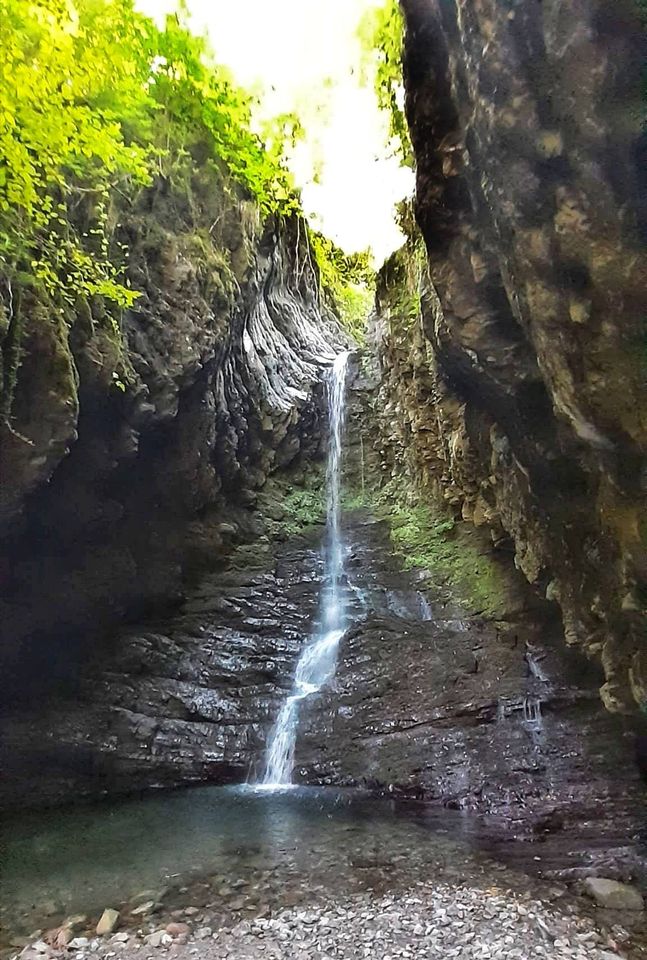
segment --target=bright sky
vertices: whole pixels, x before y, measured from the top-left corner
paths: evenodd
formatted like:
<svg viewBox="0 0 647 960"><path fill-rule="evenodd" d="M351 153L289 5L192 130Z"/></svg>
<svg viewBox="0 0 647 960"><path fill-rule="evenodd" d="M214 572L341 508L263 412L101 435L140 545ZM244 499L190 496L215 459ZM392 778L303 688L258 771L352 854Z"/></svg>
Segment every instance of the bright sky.
<svg viewBox="0 0 647 960"><path fill-rule="evenodd" d="M402 169L386 148L386 118L379 113L372 90L360 85L360 50L355 31L363 12L381 0L188 0L192 30L207 34L219 62L229 65L241 86L262 90L263 113L269 115L297 111L306 129L306 138L290 161L302 193L305 210L314 224L349 252L371 247L378 263L403 242L393 220L394 203L412 192L412 171ZM156 18L175 8L175 0L137 0L140 10Z"/></svg>

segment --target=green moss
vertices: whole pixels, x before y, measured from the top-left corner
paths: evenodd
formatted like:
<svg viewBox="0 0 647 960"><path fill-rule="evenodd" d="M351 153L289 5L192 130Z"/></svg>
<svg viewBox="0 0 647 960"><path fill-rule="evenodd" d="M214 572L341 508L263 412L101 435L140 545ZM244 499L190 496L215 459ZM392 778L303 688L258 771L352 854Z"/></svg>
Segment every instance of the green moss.
<svg viewBox="0 0 647 960"><path fill-rule="evenodd" d="M284 519L280 521L281 527L287 536L294 536L300 534L307 528L316 524L322 524L325 520L326 509L324 491L320 488L309 489L305 488L301 489L297 488L288 492L282 502L284 513Z"/></svg>
<svg viewBox="0 0 647 960"><path fill-rule="evenodd" d="M316 525L324 523L326 510L323 472L320 467L313 467L304 472L302 470L272 478L258 498L257 508L265 523L266 533L270 540L284 540L305 534Z"/></svg>
<svg viewBox="0 0 647 960"><path fill-rule="evenodd" d="M365 508L389 522L392 542L405 570L424 570L430 587L440 588L453 601L493 619L502 618L510 606L514 591L510 576L492 554L489 544L485 542L481 533L470 524L459 522L439 508L420 501L420 497L399 479L390 481L378 490L368 487L363 491L346 490L342 503L344 510Z"/></svg>
<svg viewBox="0 0 647 960"><path fill-rule="evenodd" d="M365 491L350 489L345 489L342 494L341 501L341 507L343 511L350 511L373 506L374 501L371 495Z"/></svg>
<svg viewBox="0 0 647 960"><path fill-rule="evenodd" d="M454 599L472 609L494 618L503 615L507 606L508 596L506 580L500 567L479 541L475 530L467 525L456 523L453 518L437 514L428 505L413 506L395 505L388 512L394 546L403 559L404 569L420 569L428 571L430 581L448 588Z"/></svg>

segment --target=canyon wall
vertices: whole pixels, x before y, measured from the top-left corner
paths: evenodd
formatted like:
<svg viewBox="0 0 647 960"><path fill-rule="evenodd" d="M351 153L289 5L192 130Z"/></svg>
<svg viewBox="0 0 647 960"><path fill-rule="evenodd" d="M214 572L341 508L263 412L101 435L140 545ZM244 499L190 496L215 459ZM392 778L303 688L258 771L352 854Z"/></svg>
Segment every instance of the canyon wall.
<svg viewBox="0 0 647 960"><path fill-rule="evenodd" d="M426 251L421 258L414 239L386 265L381 277L374 334L381 363L382 458L395 475L411 481L431 499L445 501L458 516L490 528L495 544L513 551L516 564L538 591L559 604L567 641L601 662L606 678L601 694L608 709L625 712L647 703L647 650L644 645L647 574L645 487L646 408L645 403L644 321L647 280L644 172L645 141L640 132L640 75L643 44L638 10L633 2L501 3L496 0L402 0L406 24L404 59L406 106L417 170L415 213Z"/></svg>
<svg viewBox="0 0 647 960"><path fill-rule="evenodd" d="M213 568L233 544L264 534L253 505L268 477L293 463L300 455L317 456L320 447L321 369L345 340L334 317L321 303L317 272L310 255L304 223L298 219L261 221L257 208L207 164L175 186L162 177L130 204L114 210L115 240L129 247L129 281L140 294L133 309L109 316L100 300L81 299L61 314L44 299L22 291L26 324L10 425L3 424L0 440L0 516L3 544L0 657L7 682L5 701L24 697L24 678L49 680L122 620L165 608L181 594L183 582L206 567Z"/></svg>

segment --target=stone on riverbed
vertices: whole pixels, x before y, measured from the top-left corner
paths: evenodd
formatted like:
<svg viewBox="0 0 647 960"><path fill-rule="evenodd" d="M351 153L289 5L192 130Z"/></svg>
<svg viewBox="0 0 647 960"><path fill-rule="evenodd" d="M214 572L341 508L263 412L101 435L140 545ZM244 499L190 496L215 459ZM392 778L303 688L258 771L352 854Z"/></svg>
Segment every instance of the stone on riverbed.
<svg viewBox="0 0 647 960"><path fill-rule="evenodd" d="M144 942L149 946L154 947L167 946L172 943L173 937L163 928L152 933L145 937Z"/></svg>
<svg viewBox="0 0 647 960"><path fill-rule="evenodd" d="M584 888L586 893L595 900L598 905L608 909L638 911L645 909L643 898L638 890L631 886L611 879L595 877L589 877L584 882Z"/></svg>
<svg viewBox="0 0 647 960"><path fill-rule="evenodd" d="M150 900L145 902L134 908L131 912L133 916L142 916L147 914L153 912L155 905L155 901Z"/></svg>
<svg viewBox="0 0 647 960"><path fill-rule="evenodd" d="M104 936L113 933L117 926L119 919L119 912L111 908L105 908L96 928L96 934L99 936Z"/></svg>
<svg viewBox="0 0 647 960"><path fill-rule="evenodd" d="M90 940L86 937L76 937L72 939L68 945L69 948L73 950L80 950L85 948L89 946Z"/></svg>

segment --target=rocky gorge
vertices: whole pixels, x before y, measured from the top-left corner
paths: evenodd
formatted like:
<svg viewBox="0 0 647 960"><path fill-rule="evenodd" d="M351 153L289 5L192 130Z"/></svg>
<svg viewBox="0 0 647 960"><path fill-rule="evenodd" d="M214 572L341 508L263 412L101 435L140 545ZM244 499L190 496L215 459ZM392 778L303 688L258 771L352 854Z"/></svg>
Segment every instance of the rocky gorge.
<svg viewBox="0 0 647 960"><path fill-rule="evenodd" d="M410 243L383 268L376 335L383 373L381 398L387 466L409 478L464 519L489 529L495 543L509 546L524 576L561 609L566 641L602 663L606 679L601 693L608 709L631 713L643 704L645 535L644 294L646 283L644 245L644 138L640 126L640 66L644 42L638 7L634 3L512 4L407 0L403 4L407 27L404 58L407 117L416 161L415 213L423 244L412 228Z"/></svg>
<svg viewBox="0 0 647 960"><path fill-rule="evenodd" d="M262 522L252 516L256 493L272 472L292 463L301 451L312 457L321 446L321 404L315 393L321 367L346 340L336 320L322 305L303 229L298 220L260 223L258 209L196 173L187 195L167 196L163 183L150 188L121 229L131 236L131 276L144 291L136 314L126 314L120 332L84 305L70 326L52 327L44 340L37 302L33 331L28 327L11 431L5 428L2 457L5 564L3 576L2 657L10 671L47 650L41 672L56 672L56 645L87 644L84 634L100 623L107 627L180 596L184 578L212 563L232 544L242 539L262 536ZM209 234L204 225L212 220L216 228Z"/></svg>
<svg viewBox="0 0 647 960"><path fill-rule="evenodd" d="M416 175L416 198L399 213L407 241L377 273L375 304L359 343L344 325L301 212L268 214L229 174L191 154L174 177L156 176L128 200L115 196L110 210L115 242L127 249L127 282L139 293L134 305L115 313L97 296L80 296L59 314L37 286L19 291L24 328L10 414L0 422L1 640L0 835L7 892L0 903L0 949L26 958L112 956L162 948L178 956L411 957L526 957L642 957L647 950L641 889L647 881L644 828L646 555L644 377L644 132L640 132L641 17L632 0L620 0L613 17L600 1L402 0L404 102ZM293 766L287 782L266 781L268 749L284 704L297 697ZM299 665L327 622L326 603L334 607L335 674L298 689ZM331 494L331 368L347 350L349 370L341 401L341 490ZM9 370L18 293L9 282L2 306L3 370Z"/></svg>

